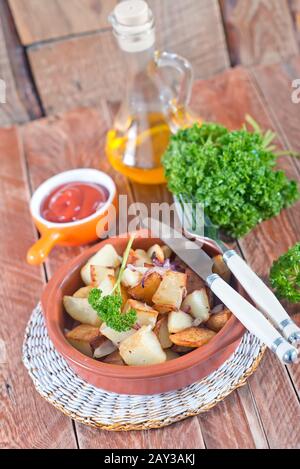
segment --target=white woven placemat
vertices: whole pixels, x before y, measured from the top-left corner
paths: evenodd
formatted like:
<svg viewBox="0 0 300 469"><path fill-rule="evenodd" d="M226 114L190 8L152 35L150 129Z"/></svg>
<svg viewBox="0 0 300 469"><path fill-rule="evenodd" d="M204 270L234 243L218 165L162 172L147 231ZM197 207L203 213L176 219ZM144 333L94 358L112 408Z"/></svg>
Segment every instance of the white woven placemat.
<svg viewBox="0 0 300 469"><path fill-rule="evenodd" d="M23 348L23 361L31 377L38 392L50 403L72 418L88 425L112 431L131 430L139 430L163 427L188 417L207 411L223 399L235 389L243 385L259 364L265 349L256 337L247 332L236 351L220 368L199 382L177 391L149 396L120 395L102 390L89 384L76 375L62 357L55 349L48 335L40 305L37 305L32 314L26 330Z"/></svg>

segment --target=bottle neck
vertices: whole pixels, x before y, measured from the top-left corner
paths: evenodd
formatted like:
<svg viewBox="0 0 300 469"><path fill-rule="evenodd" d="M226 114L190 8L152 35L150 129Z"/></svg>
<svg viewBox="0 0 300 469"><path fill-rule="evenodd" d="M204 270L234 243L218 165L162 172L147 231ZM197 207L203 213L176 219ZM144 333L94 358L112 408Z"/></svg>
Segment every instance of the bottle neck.
<svg viewBox="0 0 300 469"><path fill-rule="evenodd" d="M155 45L145 50L137 52L129 52L123 51L124 56L127 68L127 70L131 75L135 75L141 72L146 69L149 63L153 61L154 56L155 52Z"/></svg>

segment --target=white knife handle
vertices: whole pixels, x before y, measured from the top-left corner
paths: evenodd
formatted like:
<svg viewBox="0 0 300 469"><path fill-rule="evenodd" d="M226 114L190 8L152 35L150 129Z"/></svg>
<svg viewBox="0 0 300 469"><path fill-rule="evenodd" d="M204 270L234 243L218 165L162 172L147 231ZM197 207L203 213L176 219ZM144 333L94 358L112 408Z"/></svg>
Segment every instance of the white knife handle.
<svg viewBox="0 0 300 469"><path fill-rule="evenodd" d="M256 336L276 354L283 363L288 364L296 362L298 354L296 349L285 340L260 311L259 311L229 285L219 276L216 273L208 277L206 281L211 289L215 294L230 310L250 332Z"/></svg>
<svg viewBox="0 0 300 469"><path fill-rule="evenodd" d="M262 310L273 323L292 344L296 344L300 342L300 329L290 317L276 297L273 293L257 275L253 271L235 251L231 250L225 253L223 257L228 267L258 307L258 308Z"/></svg>

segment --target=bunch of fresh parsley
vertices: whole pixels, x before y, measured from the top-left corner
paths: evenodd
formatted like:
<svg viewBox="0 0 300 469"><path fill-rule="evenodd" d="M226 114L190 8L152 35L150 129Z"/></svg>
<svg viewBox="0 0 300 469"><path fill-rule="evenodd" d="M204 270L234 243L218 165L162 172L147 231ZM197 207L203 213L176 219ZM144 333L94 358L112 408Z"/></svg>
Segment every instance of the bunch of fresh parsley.
<svg viewBox="0 0 300 469"><path fill-rule="evenodd" d="M91 291L88 299L89 303L96 312L101 320L106 323L107 326L119 332L129 331L136 322L137 318L136 311L132 308L126 313L122 313L121 308L122 304L121 287L121 281L123 273L124 272L132 244L134 240L133 235L130 239L124 254L122 263L117 280L110 295L103 296L101 290L96 288Z"/></svg>
<svg viewBox="0 0 300 469"><path fill-rule="evenodd" d="M275 135L270 131L263 135L257 125L254 132L247 131L245 127L241 130L231 131L220 125L212 123L205 123L201 126L195 124L193 127L181 130L171 138L170 144L163 158L165 173L169 189L176 195L181 195L187 200L202 203L206 214L214 224L228 234L236 238L243 236L260 222L279 214L282 209L290 205L300 197L296 182L288 180L284 172L274 169L277 156L273 152L275 147L270 145Z"/></svg>
<svg viewBox="0 0 300 469"><path fill-rule="evenodd" d="M296 245L274 262L270 272L270 282L276 293L279 298L284 298L293 303L300 303L300 243L297 243Z"/></svg>

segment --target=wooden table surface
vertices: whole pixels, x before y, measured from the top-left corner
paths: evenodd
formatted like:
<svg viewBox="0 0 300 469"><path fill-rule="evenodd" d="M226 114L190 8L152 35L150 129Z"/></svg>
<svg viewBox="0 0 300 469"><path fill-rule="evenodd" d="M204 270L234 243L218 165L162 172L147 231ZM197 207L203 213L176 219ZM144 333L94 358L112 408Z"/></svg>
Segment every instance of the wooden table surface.
<svg viewBox="0 0 300 469"><path fill-rule="evenodd" d="M21 350L25 327L33 308L39 300L43 286L56 269L68 259L77 255L84 248L56 248L42 268L28 266L25 262L26 251L38 235L31 221L28 204L32 193L43 180L59 172L76 167L100 167L114 178L120 194L128 194L129 200L147 203L169 201L170 195L165 186L146 187L131 183L111 169L104 154L105 135L110 125L118 96L113 100L106 99L103 88L95 90L94 82L98 72L94 68L86 80L86 63L80 62L77 83L73 81L78 48L91 61L89 54L96 37L109 41L106 30L97 32L104 24L94 24L94 15L87 15L79 25L74 17L66 19L64 12L48 34L42 23L30 24L41 14L38 9L35 16L29 16L30 5L37 4L34 0L26 0L29 9L20 9L25 0L9 0L10 11L7 2L0 0L1 21L4 16L10 20L0 30L0 72L4 67L9 86L9 101L0 116L0 147L1 172L0 177L0 248L1 268L0 339L5 340L8 360L0 365L0 448L275 448L300 448L300 365L285 368L270 352L266 353L259 367L243 387L234 392L209 412L163 429L139 432L113 433L92 429L69 419L42 399L36 391L21 361ZM205 50L196 65L200 71L193 90L192 107L205 119L221 122L231 128L240 128L248 112L266 129L271 128L277 132L279 146L300 151L299 132L300 104L293 104L291 98L293 80L300 77L297 34L289 28L299 17L299 2L271 1L274 7L270 11L264 0L254 0L253 11L244 13L242 1L201 1L201 6L218 23L217 35L218 47L217 60ZM248 235L237 242L237 246L257 273L266 279L273 260L300 239L300 202L278 216L261 224ZM258 8L263 15L269 12L277 26L280 41L273 31L258 30L265 47L258 48L256 23L251 22ZM290 177L300 181L300 160L282 156L278 163ZM296 306L288 309L300 325L300 311ZM88 10L103 2L84 0ZM243 28L241 20L247 13L249 19ZM226 32L220 27L221 11ZM196 4L189 0L190 13ZM200 70L205 62L208 72ZM208 31L200 31L198 40ZM53 79L61 71L60 80ZM105 45L98 53L105 54ZM49 15L58 14L50 8ZM80 102L87 107L78 109ZM158 7L156 0L151 0L154 6Z"/></svg>

